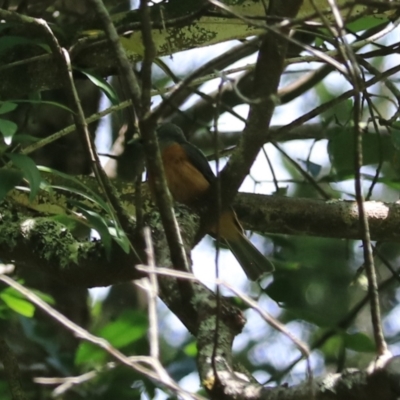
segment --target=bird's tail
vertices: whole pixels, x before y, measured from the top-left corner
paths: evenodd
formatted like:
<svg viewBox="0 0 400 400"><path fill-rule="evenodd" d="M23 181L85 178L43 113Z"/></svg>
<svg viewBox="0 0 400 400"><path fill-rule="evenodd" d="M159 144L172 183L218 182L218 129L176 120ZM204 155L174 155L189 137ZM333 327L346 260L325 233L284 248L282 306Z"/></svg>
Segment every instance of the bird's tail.
<svg viewBox="0 0 400 400"><path fill-rule="evenodd" d="M255 281L262 279L265 275L274 271L274 267L271 261L266 258L249 240L243 233L232 240L225 240L226 243L250 280Z"/></svg>

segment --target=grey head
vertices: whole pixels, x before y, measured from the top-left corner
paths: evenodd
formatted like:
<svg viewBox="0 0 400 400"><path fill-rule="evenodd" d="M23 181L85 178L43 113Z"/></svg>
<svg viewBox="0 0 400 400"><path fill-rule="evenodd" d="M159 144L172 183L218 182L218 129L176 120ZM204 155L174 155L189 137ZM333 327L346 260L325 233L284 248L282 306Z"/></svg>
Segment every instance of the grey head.
<svg viewBox="0 0 400 400"><path fill-rule="evenodd" d="M167 123L161 125L157 127L156 131L159 142L161 147L170 145L174 143L178 143L182 144L187 143L187 141L182 130L176 125L172 123Z"/></svg>

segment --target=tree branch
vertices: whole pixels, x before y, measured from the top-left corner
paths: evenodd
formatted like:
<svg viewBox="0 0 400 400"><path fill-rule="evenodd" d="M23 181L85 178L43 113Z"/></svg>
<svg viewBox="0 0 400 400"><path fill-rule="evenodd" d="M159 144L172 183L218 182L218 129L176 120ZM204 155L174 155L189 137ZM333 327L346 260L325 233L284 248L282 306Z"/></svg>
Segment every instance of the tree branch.
<svg viewBox="0 0 400 400"><path fill-rule="evenodd" d="M104 279L101 284L110 284L135 277L129 260L119 260L114 252L107 261L100 242L80 242L73 238L64 226L44 217L37 218L33 215L22 217L21 208L15 208L15 204L5 202L0 212L0 253L3 260L13 259L38 268L43 268L63 278L67 277L71 283L91 283ZM208 372L213 371L207 358L214 344L212 330L216 326L212 321L217 315L215 295L198 282L192 282L193 294L191 301L183 304L176 278L160 277L161 298L199 340L199 356L205 363L201 363L203 383L216 398L269 398L309 398L310 382L291 388L263 388L250 380L249 375L234 365L231 350L232 340L240 331L245 321L240 311L222 300L219 330L221 341L217 361L219 371L217 380ZM280 223L282 228L299 233L300 222L304 224L303 228L310 234L310 219L315 216L319 220L314 227L324 226L327 231L336 232L332 221L342 221L343 231L359 235L357 209L355 202L336 201L327 202L305 199L301 200L279 197L242 194L238 197L237 208L238 212L243 212L239 199L255 213L260 213L254 205L264 204L260 212L269 214L257 214L256 220L265 225L274 227L274 223ZM393 359L383 370L376 371L371 375L360 371L332 376L323 381L313 382L313 387L318 399L336 399L346 398L347 391L356 388L364 397L359 398L370 399L364 393L380 393L379 400L393 399L398 390L399 369L397 359ZM158 213L149 209L145 219L153 234L157 265L171 266L171 261L164 232L161 226ZM199 224L199 217L180 205L177 209L183 240L189 250L194 244L194 240ZM369 217L373 219L377 216L376 208L393 207L391 215L396 219L400 219L400 205L386 205L382 203L366 202L366 210ZM371 220L371 233L377 227L384 232L397 233L394 229L382 226L389 218L381 213L380 223L376 224ZM301 215L303 220L282 220L286 210L294 215ZM295 205L301 203L306 206L308 213L304 215ZM133 205L132 199L123 197L128 204ZM127 271L120 271L123 266L127 267ZM398 221L394 224L399 227Z"/></svg>
<svg viewBox="0 0 400 400"><path fill-rule="evenodd" d="M361 239L358 210L356 201L332 200L326 201L314 199L296 198L291 198L280 196L269 196L246 193L240 193L233 205L241 221L246 229L251 229L256 231L283 234L314 236L334 238L353 239L357 240ZM383 241L400 241L400 205L396 203L389 203L370 201L365 203L365 209L370 227L371 239Z"/></svg>
<svg viewBox="0 0 400 400"><path fill-rule="evenodd" d="M281 36L270 30L264 39L261 45L254 74L253 89L247 123L238 146L221 173L221 182L222 204L227 205L232 201L255 159L260 149L266 140L266 135L276 103L276 95L281 75L283 71L286 52L288 42L285 36L289 31L284 29ZM270 15L278 17L295 17L302 3L302 0L279 2L279 6L274 6L273 1L269 11Z"/></svg>
<svg viewBox="0 0 400 400"><path fill-rule="evenodd" d="M207 15L200 13L200 17L195 22L190 18L185 18L189 13L184 1L177 16L176 7L167 8L164 4L151 7L154 15L158 17L159 24L152 27L152 35L155 40L156 50L159 57L196 47L206 46L230 40L244 38L261 34L265 30L258 27L250 26L239 19L217 15ZM0 66L0 90L3 98L17 98L32 92L60 88L61 71L57 63L51 55L42 55ZM70 43L72 52L73 64L90 70L102 76L114 75L117 71L116 61L111 48L100 33L99 38L94 41L90 35L89 39L84 33L93 29L90 21L88 26L67 26L69 32L78 32L74 37L78 37L75 42ZM119 31L126 32L135 28L135 32L127 36L120 36L123 45L132 61L137 61L141 59L141 45L140 26L136 10L115 15L113 21L119 25ZM246 15L256 17L264 14L263 1L257 1L247 0L231 6L236 12L242 12ZM362 12L368 9L369 13L376 16L384 14L390 15L393 11L390 3L380 1L371 5L376 8L367 9L368 6L359 4L353 8L352 12ZM312 8L306 3L302 8L300 14L303 18L312 13ZM197 2L190 2L192 11L201 9L202 1ZM166 29L162 27L161 14L164 16ZM164 12L160 13L160 7L166 8Z"/></svg>
<svg viewBox="0 0 400 400"><path fill-rule="evenodd" d="M74 210L68 206L68 197L72 194L59 193L50 197L40 196L30 204L28 193L14 191L10 196L12 201L4 202L0 209L0 254L3 261L14 261L35 268L42 269L58 278L75 285L90 287L95 286L105 286L143 276L132 267L139 262L131 255L126 255L118 246L112 247L110 259L107 258L100 241L76 240L65 226L41 215L58 214ZM359 240L361 237L358 221L358 209L355 201L303 199L245 193L239 193L233 205L241 221L246 229L268 233L316 236ZM400 203L365 202L366 217L368 217L372 240L387 241L400 241ZM187 253L195 244L193 237L197 232L199 225L199 216L180 205L175 207ZM135 215L133 185L119 183L121 203L130 215ZM153 217L146 219L153 232L163 231L159 217L157 213L152 214L148 191L144 190L142 195L145 212ZM85 185L95 185L95 179L85 177ZM166 246L161 253L165 259L168 250ZM180 308L180 300L175 307ZM137 246L144 244L138 241Z"/></svg>

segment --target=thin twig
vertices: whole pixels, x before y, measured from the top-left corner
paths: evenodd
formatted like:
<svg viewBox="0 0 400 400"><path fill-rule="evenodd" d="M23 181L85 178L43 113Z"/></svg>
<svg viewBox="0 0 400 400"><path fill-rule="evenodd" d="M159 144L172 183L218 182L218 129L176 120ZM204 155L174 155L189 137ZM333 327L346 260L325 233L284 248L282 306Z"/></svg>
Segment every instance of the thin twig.
<svg viewBox="0 0 400 400"><path fill-rule="evenodd" d="M302 176L316 191L318 193L326 200L332 199L331 198L331 197L318 183L315 179L296 162L283 148L276 143L277 142L272 141L271 144L289 161Z"/></svg>
<svg viewBox="0 0 400 400"><path fill-rule="evenodd" d="M356 304L350 310L336 325L336 326L323 333L323 335L318 338L309 346L310 350L313 350L320 347L330 339L330 338L348 328L350 324L357 316L362 309L368 304L370 298L368 294ZM278 372L269 379L265 384L272 382L278 382L286 375L287 375L294 366L304 358L301 355L288 365L285 369ZM392 276L381 283L380 282L378 290L381 291L386 288L392 284L396 281L396 276Z"/></svg>
<svg viewBox="0 0 400 400"><path fill-rule="evenodd" d="M127 357L106 340L97 336L93 335L81 327L70 320L52 307L34 293L11 278L5 275L0 274L0 280L20 293L54 319L70 331L74 333L77 337L85 340L101 348L111 355L115 359L145 376L158 382L167 388L184 397L190 400L195 395L187 393L181 388L170 378L164 380L165 375L159 376L157 372L161 369L163 369L158 360L148 356L143 356ZM153 370L143 366L142 363L151 366Z"/></svg>
<svg viewBox="0 0 400 400"><path fill-rule="evenodd" d="M222 203L225 207L230 204L264 143L269 140L268 129L276 104L277 90L284 67L284 60L288 43L287 39L288 31L284 30L278 34L274 31L270 31L263 39L258 55L253 84L253 99L263 99L260 103L250 104L247 122L240 142L221 173L221 183ZM280 2L270 2L271 10L269 10L270 15L283 16L295 16L301 5L302 0L294 0L284 4Z"/></svg>
<svg viewBox="0 0 400 400"><path fill-rule="evenodd" d="M268 32L272 32L277 35L283 37L288 41L294 44L303 48L312 54L313 56L318 58L328 64L329 64L344 75L347 75L346 70L338 61L331 57L326 53L320 51L289 36L285 35L282 31L284 32L289 30L289 18L278 26L268 25L260 22L260 27L264 28ZM236 17L245 21L245 22L254 24L254 22L250 22L247 18L236 12L232 8L225 4L217 0L208 0L208 1L226 11Z"/></svg>
<svg viewBox="0 0 400 400"><path fill-rule="evenodd" d="M156 51L153 39L152 38L151 23L147 0L141 0L139 9L142 25L141 27L142 39L144 47L144 52L141 71L142 89L141 105L142 109L141 115L143 116L150 112L151 102L152 74L152 65L156 55Z"/></svg>
<svg viewBox="0 0 400 400"><path fill-rule="evenodd" d="M156 268L154 250L151 237L151 232L149 227L144 227L144 237L146 246L147 262L149 269L149 278L144 278L140 281L135 283L141 288L146 291L148 300L149 330L150 356L154 359L160 361L159 339L157 309L157 301L159 292L158 287L158 280L155 272ZM156 364L158 374L162 380L171 380L166 371L162 366L161 362Z"/></svg>
<svg viewBox="0 0 400 400"><path fill-rule="evenodd" d="M101 373L113 369L119 365L115 362L109 362L101 367L95 368L97 369L85 373L78 376L60 377L37 377L33 378L33 382L43 385L58 385L52 392L52 397L56 398L62 395L75 386L81 385L97 377Z"/></svg>
<svg viewBox="0 0 400 400"><path fill-rule="evenodd" d="M221 238L220 233L221 226L220 225L220 216L222 211L221 196L221 188L219 176L220 172L220 162L218 137L219 135L218 122L218 118L220 114L220 103L221 94L223 87L224 81L222 78L218 87L218 96L216 97L215 108L214 129L213 133L214 151L216 171L216 187L217 215L215 253L215 274L217 281L219 278L220 242ZM220 285L217 283L216 290L216 313L214 335L214 339L212 355L212 365L214 376L218 377L217 363L219 331L221 315L221 298Z"/></svg>
<svg viewBox="0 0 400 400"><path fill-rule="evenodd" d="M48 137L44 138L39 141L28 146L21 150L21 154L29 154L50 143L75 131L77 126L71 125L59 131ZM340 99L333 99L332 101L320 106L296 120L290 126L299 126L331 107L352 96L352 90L340 95ZM113 112L124 109L132 105L131 100L127 100L116 105L114 105L100 112L93 114L85 120L88 124L96 121ZM371 37L359 42L355 42L351 44L352 48L356 50L380 38L389 33L399 25L400 19L394 23ZM216 78L220 73L215 73L211 74L206 77L194 78L202 75L203 67L200 72L195 71L195 75L185 78L179 86L195 86L205 82L206 80ZM376 76L369 81L365 83L365 89L381 81L386 81L388 77L398 72L400 68L395 68L387 71ZM177 85L152 91L152 95L162 94L172 92L176 95ZM314 58L307 58L302 57L301 59L289 59L285 62L289 64L296 62L302 62L319 61ZM223 73L227 75L231 73L239 72L240 68L229 70ZM242 69L254 69L254 65L247 65ZM327 53L332 55L337 54L337 50L333 50ZM286 96L285 88L283 88L283 96ZM248 45L254 46L254 42L249 42ZM286 127L281 127L280 134L284 128L286 131ZM171 101L170 97L167 101Z"/></svg>
<svg viewBox="0 0 400 400"><path fill-rule="evenodd" d="M158 177L155 180L155 194L157 206L159 207L164 229L166 233L171 253L171 258L175 267L184 270L189 269L179 228L172 205L172 200L168 190L167 183L165 177L159 148L155 133L156 120L149 118L144 119L149 109L149 96L147 93L143 99L142 94L136 78L133 72L126 54L119 40L117 32L113 24L106 8L101 0L90 0L94 5L98 14L101 19L108 37L116 55L118 64L120 67L122 76L126 79L127 88L133 105L139 118L139 126L149 174ZM144 47L154 48L154 44L152 44L151 27L149 24L149 19L144 12L144 17L142 30L147 32L143 37L145 41ZM148 54L146 51L147 62L146 73L149 74L149 67L155 54L150 50ZM142 12L146 10L145 0L141 4ZM141 104L144 98L148 104ZM146 90L151 89L146 86Z"/></svg>
<svg viewBox="0 0 400 400"><path fill-rule="evenodd" d="M116 56L118 65L121 71L121 74L124 78L128 87L129 96L132 103L135 108L136 113L140 116L141 108L140 106L141 102L141 93L140 86L132 70L131 64L129 63L117 32L113 24L109 14L106 8L101 0L89 0L93 5L97 14L103 25L106 36L110 42Z"/></svg>
<svg viewBox="0 0 400 400"><path fill-rule="evenodd" d="M142 88L148 92L141 99L147 103L142 105L142 109L144 113L143 118L139 124L143 140L143 143L146 157L148 174L154 178L154 192L156 203L160 211L162 221L171 255L171 259L175 268L185 271L189 271L189 263L186 256L180 230L173 207L173 202L168 187L164 172L163 163L155 132L156 121L150 111L151 69L151 65L155 56L155 48L151 32L151 23L148 9L147 0L141 0L140 5L142 20L142 29L143 43L145 50L144 54L146 67L145 72L147 75L145 82L146 87ZM190 286L181 287L185 300L190 301L192 290Z"/></svg>
<svg viewBox="0 0 400 400"><path fill-rule="evenodd" d="M377 151L379 155L379 159L377 167L373 178L367 194L365 197L365 201L369 201L380 176L380 173L383 166L383 149L382 140L377 121L375 117L375 113L376 109L367 91L364 91L364 95L367 101L368 107L375 133L377 135L378 145Z"/></svg>
<svg viewBox="0 0 400 400"><path fill-rule="evenodd" d="M149 328L150 350L150 355L156 359L160 359L159 358L158 327L157 308L158 286L158 281L156 276L154 272L156 267L155 263L155 259L154 250L151 237L151 232L149 227L144 227L144 235L146 247L147 260L147 264L150 268L148 281L145 289L147 293L148 298L149 314Z"/></svg>
<svg viewBox="0 0 400 400"><path fill-rule="evenodd" d="M368 219L366 213L364 203L365 200L362 188L361 170L363 163L363 159L362 140L363 136L359 121L360 122L362 110L361 101L361 86L364 86L361 80L361 72L353 51L346 40L343 21L337 7L335 0L327 0L332 10L334 17L348 62L346 64L355 91L354 96L353 114L354 128L355 152L355 185L356 199L359 211L359 215L363 246L364 260L368 281L368 286L370 299L372 323L378 356L382 356L387 354L388 350L383 334L379 300L378 288L373 256Z"/></svg>
<svg viewBox="0 0 400 400"><path fill-rule="evenodd" d="M354 89L350 89L337 97L323 104L304 114L290 123L278 129L278 135L282 132L287 132L294 128L302 125L313 118L346 100L351 97L356 93ZM397 65L385 71L378 77L376 76L365 82L362 82L360 90L365 90L369 87L379 82L384 78L390 77L400 71L400 65Z"/></svg>
<svg viewBox="0 0 400 400"><path fill-rule="evenodd" d="M310 353L308 346L289 332L286 327L264 310L259 307L257 303L245 294L231 286L230 284L220 279L209 279L210 282L226 287L253 309L272 327L286 336L294 343L301 353L301 358L305 358L308 360ZM192 274L158 267L155 273L159 275L166 276L189 280L189 281L198 282L198 279ZM144 266L138 266L139 271L150 272L151 268ZM307 360L307 368L310 375L312 375L311 368Z"/></svg>
<svg viewBox="0 0 400 400"><path fill-rule="evenodd" d="M279 191L279 183L276 176L274 168L265 148L265 146L263 146L262 149L262 151L267 162L270 170L271 171L272 179L275 187L275 191L278 195Z"/></svg>
<svg viewBox="0 0 400 400"><path fill-rule="evenodd" d="M261 308L254 300L244 293L238 290L229 284L221 280L221 284L227 288L260 315L272 328L286 336L289 340L293 342L300 352L302 357L306 358L307 366L307 371L310 378L312 377L312 372L309 358L310 356L310 350L307 344L302 341L294 336L284 325L266 311Z"/></svg>

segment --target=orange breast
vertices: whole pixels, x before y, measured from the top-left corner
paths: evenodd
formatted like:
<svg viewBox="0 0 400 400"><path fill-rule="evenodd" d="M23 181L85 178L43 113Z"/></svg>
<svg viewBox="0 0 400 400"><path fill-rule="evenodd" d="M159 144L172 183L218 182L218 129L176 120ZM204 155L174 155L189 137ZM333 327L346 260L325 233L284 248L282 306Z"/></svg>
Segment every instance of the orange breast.
<svg viewBox="0 0 400 400"><path fill-rule="evenodd" d="M209 188L209 183L200 171L198 171L189 161L184 150L177 144L173 144L162 151L162 156L166 177L169 189L174 199L179 202L189 205L201 197L201 195Z"/></svg>
<svg viewBox="0 0 400 400"><path fill-rule="evenodd" d="M202 173L197 170L189 161L185 152L178 143L170 146L162 150L162 158L168 186L171 193L175 201L188 205L192 204L202 196L206 192L210 185ZM237 218L235 213L232 209L228 209L221 214L219 221L219 232L222 239L235 240L243 234L243 230ZM218 228L214 225L210 230L211 234L215 235ZM149 175L150 188L152 185L152 180Z"/></svg>

